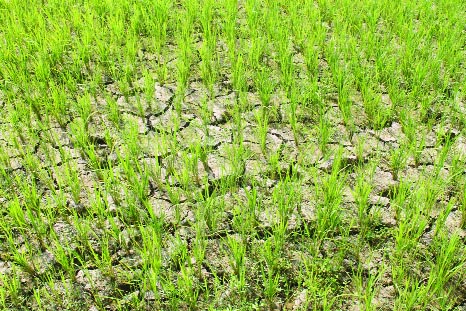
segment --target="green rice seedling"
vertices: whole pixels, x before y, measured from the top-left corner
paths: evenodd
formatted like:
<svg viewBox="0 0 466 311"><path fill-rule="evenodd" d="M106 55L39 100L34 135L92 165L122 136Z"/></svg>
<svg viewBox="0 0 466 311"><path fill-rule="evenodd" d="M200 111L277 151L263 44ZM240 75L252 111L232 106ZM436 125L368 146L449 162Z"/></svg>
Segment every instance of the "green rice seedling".
<svg viewBox="0 0 466 311"><path fill-rule="evenodd" d="M197 274L199 278L201 274L201 269L205 259L206 249L207 243L206 239L206 235L203 222L198 222L196 226L196 236L194 241L193 250L192 250L195 261L195 265L197 270Z"/></svg>
<svg viewBox="0 0 466 311"><path fill-rule="evenodd" d="M8 213L15 223L16 227L21 228L25 228L26 222L26 216L20 204L18 197L14 197L16 198L9 203L8 208Z"/></svg>
<svg viewBox="0 0 466 311"><path fill-rule="evenodd" d="M277 208L278 212L278 219L283 223L287 224L293 210L295 206L299 202L301 195L297 189L300 189L291 180L292 176L288 174L285 176L283 176L274 189L272 193L272 201Z"/></svg>
<svg viewBox="0 0 466 311"><path fill-rule="evenodd" d="M212 232L216 232L220 218L222 215L225 207L223 200L217 200L212 196L207 196L203 202L201 203L200 212L208 228ZM208 185L205 186L208 187Z"/></svg>
<svg viewBox="0 0 466 311"><path fill-rule="evenodd" d="M273 91L275 87L273 80L269 79L272 74L271 70L264 66L257 70L254 78L255 85L257 90L258 90L263 109L263 114L265 114L270 105L271 96Z"/></svg>
<svg viewBox="0 0 466 311"><path fill-rule="evenodd" d="M157 81L162 85L166 84L166 83L169 78L169 70L167 64L168 60L165 60L169 57L165 55L165 52L162 52L163 54L159 56L157 67L155 69L156 74L157 78Z"/></svg>
<svg viewBox="0 0 466 311"><path fill-rule="evenodd" d="M29 242L25 242L21 250L15 248L14 242L8 236L10 250L12 254L12 261L22 268L24 272L28 273L32 276L37 276L37 268L32 260L34 252L33 246Z"/></svg>
<svg viewBox="0 0 466 311"><path fill-rule="evenodd" d="M236 57L237 53L236 42L237 34L236 36L237 30L236 23L238 12L238 0L228 0L223 3L225 8L224 16L223 21L223 31L228 49L228 59L232 67L235 62Z"/></svg>
<svg viewBox="0 0 466 311"><path fill-rule="evenodd" d="M363 163L365 159L364 155L365 143L365 138L361 136L357 138L357 140L355 148L355 153L359 164Z"/></svg>
<svg viewBox="0 0 466 311"><path fill-rule="evenodd" d="M306 260L304 260L304 266L305 270L303 274L303 285L306 289L306 297L305 306L309 308L311 304L315 306L314 309L318 308L317 307L317 299L319 291L318 272L314 263L309 258Z"/></svg>
<svg viewBox="0 0 466 311"><path fill-rule="evenodd" d="M251 40L252 40L248 56L248 63L254 71L258 69L259 69L262 57L263 57L265 48L266 48L266 39L263 37L256 34L252 36Z"/></svg>
<svg viewBox="0 0 466 311"><path fill-rule="evenodd" d="M80 148L86 148L90 143L89 138L86 127L86 124L84 120L80 118L74 120L73 121L70 125L71 139L74 140L75 145Z"/></svg>
<svg viewBox="0 0 466 311"><path fill-rule="evenodd" d="M400 287L397 288L397 297L394 303L394 308L401 308L405 310L414 310L425 307L428 300L428 288L414 278L408 276L404 284L400 284ZM399 273L404 273L400 271Z"/></svg>
<svg viewBox="0 0 466 311"><path fill-rule="evenodd" d="M391 112L390 107L384 107L381 103L381 95L376 93L373 89L369 82L363 81L361 86L362 90L363 103L365 112L372 127L377 130L383 128L390 118Z"/></svg>
<svg viewBox="0 0 466 311"><path fill-rule="evenodd" d="M446 286L451 279L461 275L461 271L465 264L465 259L460 255L464 254L464 250L461 246L460 238L458 234L454 234L450 237L443 235L437 237L438 241L437 245L438 249L435 263L432 263L432 268L427 282L427 286L429 289L429 295L431 299L437 299L441 301L446 299L442 297L448 296L455 300L447 286ZM448 304L448 301L443 301L442 304Z"/></svg>
<svg viewBox="0 0 466 311"><path fill-rule="evenodd" d="M319 54L318 49L315 45L315 41L314 40L309 40L306 45L305 43L304 52L305 62L307 70L307 71L310 77L316 77L318 73L319 69Z"/></svg>
<svg viewBox="0 0 466 311"><path fill-rule="evenodd" d="M438 200L441 196L444 191L445 191L446 183L440 179L435 180L426 181L420 181L418 186L420 191L417 193L415 198L421 202L423 206L423 215L430 215L432 211L436 206ZM424 192L424 194L421 193Z"/></svg>
<svg viewBox="0 0 466 311"><path fill-rule="evenodd" d="M212 110L209 104L209 101L207 97L203 97L201 101L200 113L203 124L203 128L205 133L205 136L208 137L210 136L209 130L209 126L211 121L213 111Z"/></svg>
<svg viewBox="0 0 466 311"><path fill-rule="evenodd" d="M165 187L164 191L165 190L168 196L170 201L173 205L175 208L175 225L179 225L181 221L181 213L179 204L181 203L181 191L178 187L174 187L169 184L171 183L166 183Z"/></svg>
<svg viewBox="0 0 466 311"><path fill-rule="evenodd" d="M311 115L312 119L318 119L315 117L320 117L324 115L326 110L326 107L321 97L319 85L317 77L313 77L309 82L305 92L306 92L305 98L304 107L312 111Z"/></svg>
<svg viewBox="0 0 466 311"><path fill-rule="evenodd" d="M66 89L62 86L58 86L52 83L50 87L51 93L51 104L50 102L51 107L49 108L50 112L54 117L56 121L60 124L61 127L64 127L66 123L66 114L69 108L69 104L67 98Z"/></svg>
<svg viewBox="0 0 466 311"><path fill-rule="evenodd" d="M89 146L84 147L84 152L86 156L89 160L90 167L94 170L97 170L101 168L101 164L99 156L96 154L94 145L93 144L87 145Z"/></svg>
<svg viewBox="0 0 466 311"><path fill-rule="evenodd" d="M187 304L190 310L196 310L196 307L200 292L200 291L197 285L194 281L193 272L191 267L187 266L181 266L180 276L178 280L177 286L180 292L179 292L183 301Z"/></svg>
<svg viewBox="0 0 466 311"><path fill-rule="evenodd" d="M384 271L384 267L383 266L379 268L376 274L371 274L367 277L364 277L361 267L360 266L354 276L354 280L356 284L357 295L360 302L361 309L366 311L375 310L375 307L373 302L376 294L377 287L377 283L382 275Z"/></svg>
<svg viewBox="0 0 466 311"><path fill-rule="evenodd" d="M272 176L270 176L274 179L279 179L281 178L280 174L281 170L280 169L280 148L273 152L269 153L267 160L267 163L270 168L272 172Z"/></svg>
<svg viewBox="0 0 466 311"><path fill-rule="evenodd" d="M326 264L322 264L311 259L307 259L305 262L305 273L304 285L306 289L306 300L305 305L307 305L307 308L311 310L331 310L335 307L338 297L334 292L334 289L332 288L334 280L328 278L324 278L320 273L322 267Z"/></svg>
<svg viewBox="0 0 466 311"><path fill-rule="evenodd" d="M21 189L21 192L24 197L24 202L26 206L32 210L37 211L40 209L40 191L37 184L36 180L34 179L28 182L27 180L21 180L19 176L17 174L15 177L16 186L20 189Z"/></svg>
<svg viewBox="0 0 466 311"><path fill-rule="evenodd" d="M466 226L466 189L464 189L464 190L460 192L460 202L461 220L461 228L463 228L463 230Z"/></svg>
<svg viewBox="0 0 466 311"><path fill-rule="evenodd" d="M242 239L238 239L232 236L228 236L226 241L229 248L231 254L231 258L230 263L235 273L239 280L244 279L245 275L245 260L246 248ZM245 288L241 288L241 290Z"/></svg>
<svg viewBox="0 0 466 311"><path fill-rule="evenodd" d="M290 99L291 91L294 81L294 72L295 68L292 59L292 55L289 47L289 43L287 39L289 34L282 28L281 29L282 32L279 35L278 49L278 53L281 75L281 85Z"/></svg>
<svg viewBox="0 0 466 311"><path fill-rule="evenodd" d="M254 232L257 224L257 219L256 212L259 207L259 200L257 191L255 186L253 182L251 189L245 189L245 193L247 198L247 203L242 213L245 217L243 219L244 226L247 230L246 233L250 235Z"/></svg>
<svg viewBox="0 0 466 311"><path fill-rule="evenodd" d="M167 33L169 26L169 19L170 11L173 5L171 1L163 0L154 2L154 9L149 12L144 12L145 17L150 26L150 35L153 47L155 52L160 56L167 39Z"/></svg>
<svg viewBox="0 0 466 311"><path fill-rule="evenodd" d="M284 219L283 218L279 216L279 219L273 224L272 229L272 237L274 242L274 246L277 254L283 252L284 247L288 236L287 232L288 228L288 220Z"/></svg>
<svg viewBox="0 0 466 311"><path fill-rule="evenodd" d="M113 261L112 256L110 252L109 245L109 237L107 236L103 236L100 240L101 252L99 255L93 252L91 252L94 258L94 262L99 269L101 271L112 279L116 278L115 271L112 261Z"/></svg>
<svg viewBox="0 0 466 311"><path fill-rule="evenodd" d="M296 146L298 146L298 126L297 113L298 105L300 104L301 100L301 94L299 94L300 91L293 87L291 91L290 98L290 102L288 108L288 112L290 125L293 132L293 135Z"/></svg>
<svg viewBox="0 0 466 311"><path fill-rule="evenodd" d="M370 183L365 180L362 170L357 176L353 193L357 205L358 211L358 215L360 232L360 236L364 237L369 229L370 221L369 211L368 210L369 206L368 202L370 193L372 192L372 187Z"/></svg>
<svg viewBox="0 0 466 311"><path fill-rule="evenodd" d="M339 227L341 223L341 214L340 205L342 198L342 190L344 185L345 175L342 169L342 164L341 160L342 152L342 148L339 148L333 161L332 170L330 174L322 178L315 176L315 189L317 197L321 198L321 202L317 208L317 226L316 237L320 240L330 234L334 233Z"/></svg>
<svg viewBox="0 0 466 311"><path fill-rule="evenodd" d="M191 180L190 182L191 186L186 187L186 189L192 188L192 182L194 179L197 185L201 184L199 168L200 157L200 153L197 151L200 145L200 143L199 142L194 145L190 146L190 153L184 161L186 164L188 168L189 175L191 176Z"/></svg>
<svg viewBox="0 0 466 311"><path fill-rule="evenodd" d="M187 154L183 152L182 152L181 156L183 164L182 168L178 170L174 173L174 178L180 183L181 187L185 190L189 190L191 187L191 183L193 179L194 175L192 174L190 169L195 165L197 169L197 158L191 154Z"/></svg>
<svg viewBox="0 0 466 311"><path fill-rule="evenodd" d="M331 64L333 79L338 91L338 105L342 115L345 125L350 129L352 129L353 123L351 111L351 102L349 98L349 88L351 83L350 78L346 73L347 69L338 65L336 58ZM331 59L337 57L332 55Z"/></svg>
<svg viewBox="0 0 466 311"><path fill-rule="evenodd" d="M280 255L281 250L277 248L274 244L272 239L267 239L263 245L261 252L265 262L265 265L261 266L261 275L263 283L265 297L270 308L273 305L275 297L281 289L279 288L280 282L280 275L277 270L278 268L278 262Z"/></svg>
<svg viewBox="0 0 466 311"><path fill-rule="evenodd" d="M451 152L450 151L453 143L453 139L452 141L448 135L447 137L445 143L442 147L435 161L434 166L434 174L435 178L438 178L441 170L444 166L445 162L447 159Z"/></svg>
<svg viewBox="0 0 466 311"><path fill-rule="evenodd" d="M260 111L256 111L255 115L257 124L257 131L259 138L259 142L262 152L266 157L267 153L267 149L266 147L267 141L267 137L269 125L269 118L268 113L264 113Z"/></svg>
<svg viewBox="0 0 466 311"><path fill-rule="evenodd" d="M143 262L144 271L148 271L150 277L148 281L150 288L157 297L159 295L157 283L159 282L161 277L162 259L162 252L161 254L162 246L162 230L161 221L155 221L154 224L148 227L141 227L140 229L142 240L142 244L140 250L139 249Z"/></svg>
<svg viewBox="0 0 466 311"><path fill-rule="evenodd" d="M13 306L19 307L23 301L23 300L20 294L21 292L21 282L19 277L17 269L13 267L11 276L6 275L2 274L2 276L0 276L2 283L2 288L6 288L8 296L6 297L10 302Z"/></svg>
<svg viewBox="0 0 466 311"><path fill-rule="evenodd" d="M73 210L73 216L71 220L73 226L76 230L76 239L78 243L79 247L80 250L84 250L89 244L89 238L91 230L91 228L89 222L79 218L76 210Z"/></svg>
<svg viewBox="0 0 466 311"><path fill-rule="evenodd" d="M69 161L67 164L67 169L65 170L65 174L64 178L66 183L70 186L71 195L75 203L77 203L80 201L80 197L82 189L81 181L80 178L77 166L72 164Z"/></svg>
<svg viewBox="0 0 466 311"><path fill-rule="evenodd" d="M211 51L209 47L207 47L207 43L204 43L201 48L200 51L202 61L200 64L201 76L204 84L208 92L210 98L214 97L214 86L217 80L217 74L218 76L217 67L217 62L215 58L215 54Z"/></svg>
<svg viewBox="0 0 466 311"><path fill-rule="evenodd" d="M441 212L436 221L435 224L434 238L436 238L443 232L445 225L445 223L446 219L451 212L455 204L455 200L450 200L446 206Z"/></svg>
<svg viewBox="0 0 466 311"><path fill-rule="evenodd" d="M390 156L390 164L391 170L393 174L394 179L397 180L399 172L406 166L407 158L408 154L406 149L407 149L406 145L402 145L402 146L392 150Z"/></svg>
<svg viewBox="0 0 466 311"><path fill-rule="evenodd" d="M236 57L232 66L232 84L235 91L239 94L240 94L246 90L247 86L247 82L245 74L244 62L242 54L238 54Z"/></svg>
<svg viewBox="0 0 466 311"><path fill-rule="evenodd" d="M256 33L259 27L259 15L260 11L259 2L255 0L247 0L245 2L246 18L249 32L253 35Z"/></svg>
<svg viewBox="0 0 466 311"><path fill-rule="evenodd" d="M424 150L426 143L425 133L423 131L421 138L411 145L413 146L411 147L414 160L416 166L418 166L420 165L422 152Z"/></svg>
<svg viewBox="0 0 466 311"><path fill-rule="evenodd" d="M178 45L179 48L178 53L179 53L178 60L176 64L177 72L177 95L182 97L178 100L181 100L184 98L184 93L186 89L188 82L191 64L192 64L192 45L190 36L190 32L184 29L190 27L189 25L182 25L183 29L181 30L182 34L179 40Z"/></svg>
<svg viewBox="0 0 466 311"><path fill-rule="evenodd" d="M116 102L108 92L105 96L105 101L107 105L108 112L108 116L110 120L115 126L119 127L121 120L120 112L118 108L118 106Z"/></svg>
<svg viewBox="0 0 466 311"><path fill-rule="evenodd" d="M7 295L7 290L6 288L2 286L0 289L0 306L1 306L5 309L7 309L6 299ZM4 279L3 274L0 278L0 281L2 285L5 281L5 277Z"/></svg>
<svg viewBox="0 0 466 311"><path fill-rule="evenodd" d="M420 214L419 207L409 206L413 210L406 210L406 215L398 220L398 226L394 232L395 244L394 256L400 258L407 250L411 250L415 249L418 240L421 236L428 225L428 221L425 217ZM411 203L414 205L415 203Z"/></svg>
<svg viewBox="0 0 466 311"><path fill-rule="evenodd" d="M318 138L317 136L319 147L323 154L326 154L328 150L328 146L327 145L332 135L331 124L326 117L322 115L319 119L319 122L316 129L318 133Z"/></svg>
<svg viewBox="0 0 466 311"><path fill-rule="evenodd" d="M51 235L54 237L53 241L53 245L50 245L50 250L53 255L55 259L66 274L68 276L72 279L76 278L75 277L75 270L73 264L75 253L71 251L66 245L62 245L58 240L58 237ZM50 231L54 234L54 230Z"/></svg>
<svg viewBox="0 0 466 311"><path fill-rule="evenodd" d="M26 214L30 228L36 237L41 247L45 247L47 240L49 228L48 227L48 222L56 220L56 216L54 215L55 211L51 210L48 211L43 209L42 213L33 209L26 205Z"/></svg>
<svg viewBox="0 0 466 311"><path fill-rule="evenodd" d="M210 98L213 98L213 89L217 80L218 72L218 60L216 51L217 39L217 35L216 30L212 23L213 6L213 2L210 0L204 3L201 14L200 19L203 31L203 41L199 50L201 58L200 69L201 77L208 91Z"/></svg>

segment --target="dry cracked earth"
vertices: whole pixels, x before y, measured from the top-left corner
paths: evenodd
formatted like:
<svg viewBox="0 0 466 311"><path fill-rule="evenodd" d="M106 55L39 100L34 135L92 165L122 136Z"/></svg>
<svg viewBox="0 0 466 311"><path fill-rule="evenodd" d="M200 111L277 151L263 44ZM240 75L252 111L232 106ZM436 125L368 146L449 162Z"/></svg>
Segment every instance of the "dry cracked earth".
<svg viewBox="0 0 466 311"><path fill-rule="evenodd" d="M247 105L241 121L244 152L241 162L234 146L238 141L238 122L231 113L238 100L227 79L214 89L215 96L204 105L205 91L200 81L190 83L183 102L176 104L176 85L155 83L153 99L148 102L140 91L145 82L142 78L134 84L132 95L124 96L116 83L106 83L104 92L109 95L91 99L89 119L84 120L73 112L63 124L53 123L47 128L37 127L37 132L24 135L3 118L0 124L0 146L7 154L0 164L8 175L37 184L36 205L45 213L57 213L56 222L50 223L43 217L44 226L10 232L15 245L20 251L27 239L35 250L27 258L36 271L30 273L19 267L8 251L6 237L0 237L0 275L17 275L25 307L36 308L33 291L53 292L56 296L71 288L71 301L53 300L44 303L46 310L58 310L67 307L76 310L97 310L98 299L110 310L115 309L117 298L123 306L136 299L145 301L148 309L159 294L163 300L168 291L161 288L159 293L141 290L144 261L137 249L142 238L143 215L153 214L163 218L162 271L173 271L165 276L175 284L181 270L172 259L180 255L180 244L185 245L191 262L196 262L191 252L196 242L197 219L205 201L201 200L206 193L210 198L209 223L205 224L206 236L205 260L193 280L210 288L223 284L223 290L210 298L200 295L199 305L213 298L219 308L235 304L237 294L227 281L235 273L226 239L247 236L246 265L249 300L263 301L260 252L277 220L277 207L274 198L283 186L282 180L288 177L296 192L286 230L287 237L280 263L282 289L274 300L273 308L283 310L301 310L308 291L299 283L305 273L307 259L314 256L320 261L322 277L334 281L339 294L352 294L355 289L351 278L359 264L364 275L376 274L380 266L391 267L391 255L395 242L394 232L399 220L393 201L394 193L403 187L409 191L424 181L448 183L435 198L434 208L425 218L428 223L419 240L428 255L438 217L446 217L445 225L449 233L457 232L464 243L466 231L461 228L461 212L455 204L446 216L442 212L459 185L451 184L450 166L466 161L466 138L461 128L455 127L455 122L436 124L429 129L421 125L417 133L407 133L399 120L391 120L380 130L370 129L362 106L355 97L353 104L355 123L351 131L347 129L335 99L328 95L325 116L329 131L325 149L321 150L321 135L314 111L298 110L298 132L296 136L289 124L286 110L287 100L283 94L274 94L271 101L273 109L265 142L265 151L261 146L257 114L260 109L260 99L252 90L245 93ZM340 152L341 173L337 181L341 187L341 229L332 239L325 239L314 254L308 245L316 224L320 198L315 186L330 175ZM362 175L370 186L369 209L371 234L361 243L357 204L354 195L357 177ZM47 245L52 236L84 258L84 262L74 261L75 279L49 272L61 270L61 264ZM397 294L391 269L386 269L379 278L373 304L381 310L390 310ZM422 134L425 139L418 158L407 156L399 172L392 172L391 156L411 134L418 138ZM249 221L238 207L246 205L254 188L257 193L258 206L250 229L244 229L241 224ZM112 277L98 268L88 253L102 254L102 248L107 248L113 265ZM128 178L125 174L125 158L132 153L138 154L139 175ZM140 182L140 190L148 199L149 209L139 206L129 189ZM455 141L439 169L438 163L446 136ZM339 303L338 310L359 310L356 299L345 299ZM411 269L418 277L429 275L422 259ZM92 159L80 146L87 138L94 150ZM62 180L70 181L59 202L54 194L63 184ZM466 294L465 280L458 280L460 296ZM102 206L91 210L111 216L88 215L89 206ZM47 275L55 275L53 290L47 282ZM80 137L81 127L87 127L88 137ZM204 160L192 155L201 148ZM10 199L6 193L0 203L5 205ZM203 110L206 105L210 113L207 121ZM382 101L389 102L391 98L385 93ZM109 177L111 187L102 186ZM142 178L144 171L150 172L147 179ZM10 189L15 194L26 189ZM466 311L466 298L460 301ZM179 309L188 308L181 301ZM34 233L42 229L42 237ZM120 232L115 236L107 232Z"/></svg>

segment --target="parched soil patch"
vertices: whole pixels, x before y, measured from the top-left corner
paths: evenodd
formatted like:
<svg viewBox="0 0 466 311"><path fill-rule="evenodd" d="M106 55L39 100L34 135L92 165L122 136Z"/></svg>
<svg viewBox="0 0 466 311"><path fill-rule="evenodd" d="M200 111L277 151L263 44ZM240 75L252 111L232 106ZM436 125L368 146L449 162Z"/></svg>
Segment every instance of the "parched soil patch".
<svg viewBox="0 0 466 311"><path fill-rule="evenodd" d="M407 2L395 4L391 1L334 1L186 0L61 2L12 0L0 4L0 199L0 307L7 310L466 310L466 100L465 5L461 1Z"/></svg>

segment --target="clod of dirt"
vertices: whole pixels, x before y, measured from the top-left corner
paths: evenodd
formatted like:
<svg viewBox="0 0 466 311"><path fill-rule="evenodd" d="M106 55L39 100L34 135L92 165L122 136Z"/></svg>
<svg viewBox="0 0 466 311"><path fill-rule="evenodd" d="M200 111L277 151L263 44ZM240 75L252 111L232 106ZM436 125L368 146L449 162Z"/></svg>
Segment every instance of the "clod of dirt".
<svg viewBox="0 0 466 311"><path fill-rule="evenodd" d="M424 165L433 164L434 163L438 153L436 149L434 148L427 148L423 150L422 151L419 157L419 163L420 165Z"/></svg>
<svg viewBox="0 0 466 311"><path fill-rule="evenodd" d="M53 225L53 229L55 232L61 245L65 245L73 250L77 249L76 238L77 232L75 228L71 225L65 222L61 221L59 221Z"/></svg>
<svg viewBox="0 0 466 311"><path fill-rule="evenodd" d="M386 207L382 207L377 209L378 217L380 217L380 223L384 226L388 227L392 227L396 226L397 222L396 221L395 214L392 209L388 206Z"/></svg>
<svg viewBox="0 0 466 311"><path fill-rule="evenodd" d="M388 306L392 305L393 304L393 300L396 294L396 291L393 285L387 285L389 286L381 287L372 302L375 306L377 306L383 310L391 310Z"/></svg>
<svg viewBox="0 0 466 311"><path fill-rule="evenodd" d="M211 146L217 146L223 143L230 143L231 141L231 126L221 126L223 127L215 126L208 126L209 136L208 138L207 136L207 144Z"/></svg>
<svg viewBox="0 0 466 311"><path fill-rule="evenodd" d="M195 115L182 113L181 118L175 110L169 110L160 116L150 116L148 120L148 124L150 128L156 129L157 131L168 132L172 131L175 129L185 128L191 120L195 118Z"/></svg>
<svg viewBox="0 0 466 311"><path fill-rule="evenodd" d="M304 290L300 291L292 300L286 303L285 302L284 309L282 310L296 311L305 309L304 308L306 303L307 291L305 288Z"/></svg>
<svg viewBox="0 0 466 311"><path fill-rule="evenodd" d="M246 174L250 176L258 176L262 173L264 168L266 164L262 161L253 159L249 159L245 161Z"/></svg>
<svg viewBox="0 0 466 311"><path fill-rule="evenodd" d="M461 137L458 138L455 144L455 149L458 153L460 157L463 161L466 161L466 138L461 136Z"/></svg>
<svg viewBox="0 0 466 311"><path fill-rule="evenodd" d="M19 169L23 167L21 161L21 159L16 157L13 157L8 159L9 161L9 166L11 170L15 170Z"/></svg>
<svg viewBox="0 0 466 311"><path fill-rule="evenodd" d="M234 102L235 94L236 93L232 93L224 96L220 96L216 98L215 99L212 106L212 117L211 122L215 124L220 124L226 122L228 116L227 115L227 105L228 105Z"/></svg>
<svg viewBox="0 0 466 311"><path fill-rule="evenodd" d="M34 299L31 304L31 309L40 309L45 311L66 310L86 310L85 306L88 306L89 295L82 291L77 284L68 279L61 280L57 279L51 284L49 283L39 288L38 291L45 295L48 298L41 301L41 306L37 305L37 301Z"/></svg>
<svg viewBox="0 0 466 311"><path fill-rule="evenodd" d="M465 238L466 236L466 230L465 230L461 228L462 212L458 210L455 210L450 213L447 217L445 221L445 228L448 230L449 234L453 234L453 233L457 232L461 238Z"/></svg>
<svg viewBox="0 0 466 311"><path fill-rule="evenodd" d="M116 214L117 210L117 206L114 200L112 195L108 193L106 197L107 203L106 201L108 208L108 212L113 215Z"/></svg>
<svg viewBox="0 0 466 311"><path fill-rule="evenodd" d="M46 251L34 257L33 260L34 267L36 268L36 273L40 275L44 274L46 272L51 270L52 269L55 262L55 258L54 258L53 254L46 250Z"/></svg>
<svg viewBox="0 0 466 311"><path fill-rule="evenodd" d="M425 165L424 173L428 175L429 176L436 174L436 178L445 181L448 179L449 171L445 168L441 168L437 173L434 165L427 165L426 167Z"/></svg>
<svg viewBox="0 0 466 311"><path fill-rule="evenodd" d="M209 155L207 162L213 174L214 179L219 179L233 174L233 168L230 163L227 159L222 157L219 155L214 153L214 154Z"/></svg>
<svg viewBox="0 0 466 311"><path fill-rule="evenodd" d="M155 83L155 87L154 85L155 91L155 96L158 101L165 102L169 102L173 96L174 95L173 91L169 88L165 86L161 86L159 83Z"/></svg>
<svg viewBox="0 0 466 311"><path fill-rule="evenodd" d="M334 159L332 156L330 159L322 161L318 166L319 169L324 171L325 172L329 173L331 172L333 167Z"/></svg>
<svg viewBox="0 0 466 311"><path fill-rule="evenodd" d="M103 274L100 270L96 269L97 270L79 270L76 276L76 282L83 286L84 290L91 292L96 292L100 294L98 295L105 296L110 296L113 292L111 284L109 278L103 275Z"/></svg>
<svg viewBox="0 0 466 311"><path fill-rule="evenodd" d="M207 266L211 267L212 271L217 271L217 275L220 277L229 275L233 273L233 269L229 263L229 259L225 250L222 246L220 240L212 240L208 239L205 256Z"/></svg>
<svg viewBox="0 0 466 311"><path fill-rule="evenodd" d="M376 195L371 195L369 198L369 204L372 205L376 205L385 207L389 205L390 201L389 198Z"/></svg>
<svg viewBox="0 0 466 311"><path fill-rule="evenodd" d="M401 139L404 135L402 131L402 125L396 122L393 122L390 127L386 128L385 128L379 133L378 138L384 142L386 143L391 142L397 142L401 140Z"/></svg>
<svg viewBox="0 0 466 311"><path fill-rule="evenodd" d="M384 171L380 169L377 167L374 173L373 180L373 184L374 188L373 193L378 194L385 194L393 187L398 183L395 181L391 172Z"/></svg>
<svg viewBox="0 0 466 311"><path fill-rule="evenodd" d="M156 217L163 217L164 219L167 223L174 223L175 221L175 209L171 203L163 199L155 198L150 198L149 201L153 209L153 211Z"/></svg>
<svg viewBox="0 0 466 311"><path fill-rule="evenodd" d="M151 302L156 300L156 297L153 291L148 291L144 293L144 300L149 301Z"/></svg>
<svg viewBox="0 0 466 311"><path fill-rule="evenodd" d="M342 191L342 203L348 204L349 203L355 203L355 199L354 196L353 191L350 187L346 186L345 186Z"/></svg>
<svg viewBox="0 0 466 311"><path fill-rule="evenodd" d="M131 114L125 113L124 114L123 112L122 117L124 124L127 124L136 125L138 132L138 134L145 134L147 130L145 122L146 121L142 118Z"/></svg>
<svg viewBox="0 0 466 311"><path fill-rule="evenodd" d="M349 138L350 136L346 127L347 126L345 126L341 124L337 124L334 130L334 134L331 139L330 142L334 144L343 145L341 146L348 147L352 145L352 144Z"/></svg>
<svg viewBox="0 0 466 311"><path fill-rule="evenodd" d="M402 180L409 182L415 182L419 179L421 175L421 171L417 168L411 167L407 167L406 169L402 170L399 174L399 179Z"/></svg>
<svg viewBox="0 0 466 311"><path fill-rule="evenodd" d="M10 273L11 269L11 264L9 262L5 262L1 260L0 261L0 275L3 276L9 273ZM2 279L0 276L0 286L2 283Z"/></svg>

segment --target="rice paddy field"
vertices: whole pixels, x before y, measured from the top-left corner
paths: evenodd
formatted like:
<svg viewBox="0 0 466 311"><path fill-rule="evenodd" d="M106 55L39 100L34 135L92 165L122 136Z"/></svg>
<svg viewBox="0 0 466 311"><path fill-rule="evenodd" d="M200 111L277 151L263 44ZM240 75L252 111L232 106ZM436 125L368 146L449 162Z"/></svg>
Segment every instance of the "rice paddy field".
<svg viewBox="0 0 466 311"><path fill-rule="evenodd" d="M466 309L466 2L459 0L289 0L0 0L0 310L313 310L456 310Z"/></svg>

